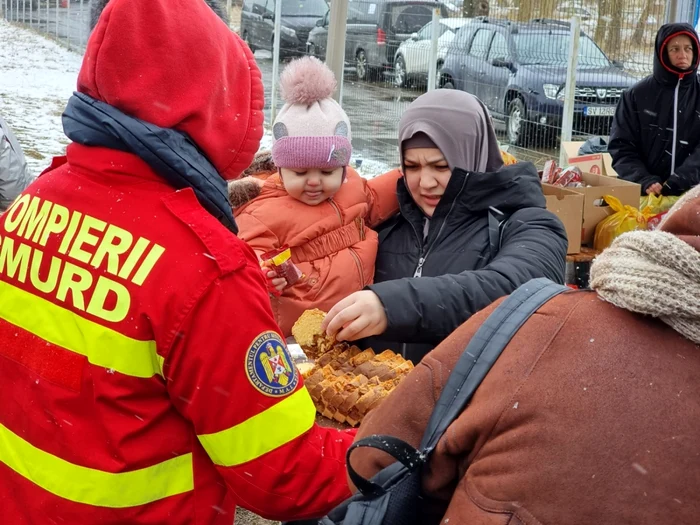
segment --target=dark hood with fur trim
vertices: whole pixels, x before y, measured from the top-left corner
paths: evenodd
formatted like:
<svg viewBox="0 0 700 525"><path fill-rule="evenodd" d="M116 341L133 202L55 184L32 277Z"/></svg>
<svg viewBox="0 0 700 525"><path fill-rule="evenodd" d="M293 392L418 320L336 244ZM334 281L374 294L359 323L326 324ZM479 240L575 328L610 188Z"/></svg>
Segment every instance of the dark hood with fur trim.
<svg viewBox="0 0 700 525"><path fill-rule="evenodd" d="M102 12L110 0L92 0L90 11L90 30L94 29ZM229 21L226 11L218 0L204 0L216 14L228 25ZM200 0L193 0L198 1Z"/></svg>

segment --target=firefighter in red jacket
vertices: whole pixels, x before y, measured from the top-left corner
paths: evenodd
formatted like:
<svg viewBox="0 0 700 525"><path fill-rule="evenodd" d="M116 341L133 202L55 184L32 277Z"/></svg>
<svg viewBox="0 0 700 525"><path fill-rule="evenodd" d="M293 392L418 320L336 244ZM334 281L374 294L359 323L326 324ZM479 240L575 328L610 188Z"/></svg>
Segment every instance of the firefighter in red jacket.
<svg viewBox="0 0 700 525"><path fill-rule="evenodd" d="M78 80L78 92L70 99L64 115L64 130L73 143L0 218L0 522L10 524L101 524L231 525L236 504L272 519L299 519L322 515L347 496L344 455L353 435L316 426L314 407L274 322L262 272L252 251L235 236L235 224L226 200L225 180L243 171L254 155L263 131L263 91L260 74L246 45L200 0L110 0L91 35Z"/></svg>

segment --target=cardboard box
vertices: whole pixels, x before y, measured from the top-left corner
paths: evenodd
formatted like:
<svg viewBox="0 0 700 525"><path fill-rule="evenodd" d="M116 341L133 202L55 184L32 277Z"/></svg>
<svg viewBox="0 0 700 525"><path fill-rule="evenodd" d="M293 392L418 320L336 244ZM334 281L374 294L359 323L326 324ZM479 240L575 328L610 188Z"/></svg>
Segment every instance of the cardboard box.
<svg viewBox="0 0 700 525"><path fill-rule="evenodd" d="M619 199L623 205L629 205L639 209L641 193L640 185L615 178L588 173L583 173L583 183L590 187L572 188L567 188L584 196L583 211L583 221L582 244L592 244L597 224L612 213L603 196L612 195Z"/></svg>
<svg viewBox="0 0 700 525"><path fill-rule="evenodd" d="M570 189L554 186L547 184L542 185L546 201L546 208L560 219L564 225L568 239L568 244L567 255L576 254L580 252L582 231L584 199L583 195Z"/></svg>
<svg viewBox="0 0 700 525"><path fill-rule="evenodd" d="M578 166L583 172L588 173L604 175L617 178L617 174L612 167L612 157L607 153L579 156L578 152L580 148L584 143L583 141L572 141L570 142L563 142L561 146L564 150L564 157L567 165L574 166Z"/></svg>

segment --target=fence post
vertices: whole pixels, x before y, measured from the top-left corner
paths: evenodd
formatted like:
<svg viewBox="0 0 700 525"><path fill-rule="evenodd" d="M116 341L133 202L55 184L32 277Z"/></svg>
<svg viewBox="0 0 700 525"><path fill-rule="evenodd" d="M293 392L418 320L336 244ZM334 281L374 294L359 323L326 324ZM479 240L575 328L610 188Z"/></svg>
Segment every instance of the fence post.
<svg viewBox="0 0 700 525"><path fill-rule="evenodd" d="M80 0L80 16L82 22L84 15L84 0ZM86 48L87 40L84 43L82 38L84 33L82 30L80 33L80 40L79 44L81 47L81 49L84 45ZM89 6L88 4L88 8L89 10ZM89 18L89 14L88 12L88 16ZM88 37L89 39L89 34Z"/></svg>
<svg viewBox="0 0 700 525"><path fill-rule="evenodd" d="M438 44L440 24L440 6L435 6L432 11L431 40L431 45L429 59L429 70L427 91L431 91L435 89L437 85L437 64Z"/></svg>
<svg viewBox="0 0 700 525"><path fill-rule="evenodd" d="M576 73L578 62L578 56L580 40L580 18L577 16L572 16L570 24L570 36L568 62L565 86L565 93L561 134L561 142L571 141L573 125L574 106L576 86ZM565 158L565 150L560 146L560 157L559 164L564 166Z"/></svg>
<svg viewBox="0 0 700 525"><path fill-rule="evenodd" d="M277 93L279 74L280 52L281 28L281 24L282 0L276 0L275 5L274 34L273 57L272 83L271 88L271 125L276 118L277 110Z"/></svg>
<svg viewBox="0 0 700 525"><path fill-rule="evenodd" d="M68 44L72 49L73 44L71 40L71 30L72 26L71 19L71 1L67 0L66 6L67 10L66 12L67 28L67 38Z"/></svg>
<svg viewBox="0 0 700 525"><path fill-rule="evenodd" d="M348 0L333 0L331 3L327 41L326 56L326 63L333 73L337 81L341 87L333 96L336 101L340 102L341 98L342 82L344 72L346 39L346 33L348 6ZM370 35L369 38L376 38L376 35Z"/></svg>

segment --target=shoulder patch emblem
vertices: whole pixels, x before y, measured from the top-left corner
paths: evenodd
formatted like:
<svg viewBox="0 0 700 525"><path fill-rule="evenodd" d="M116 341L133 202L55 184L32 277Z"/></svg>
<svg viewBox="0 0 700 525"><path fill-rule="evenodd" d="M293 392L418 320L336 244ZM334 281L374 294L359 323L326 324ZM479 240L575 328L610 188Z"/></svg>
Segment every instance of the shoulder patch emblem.
<svg viewBox="0 0 700 525"><path fill-rule="evenodd" d="M252 343L246 355L246 374L254 388L266 396L277 397L285 396L294 391L298 383L298 373L284 342L276 332L266 331L259 335Z"/></svg>

